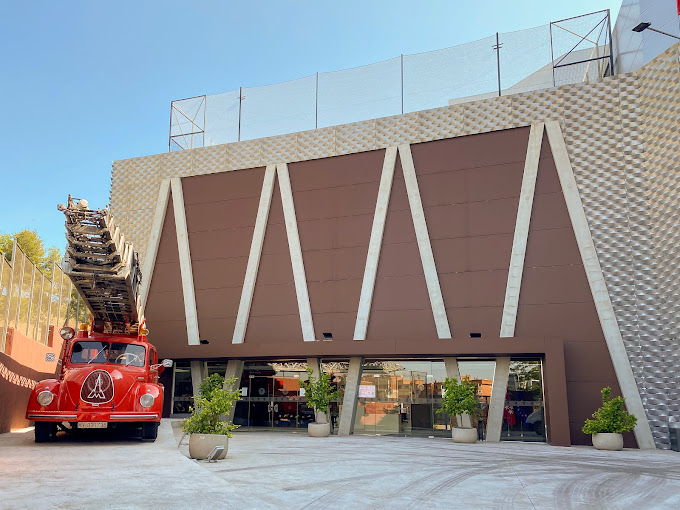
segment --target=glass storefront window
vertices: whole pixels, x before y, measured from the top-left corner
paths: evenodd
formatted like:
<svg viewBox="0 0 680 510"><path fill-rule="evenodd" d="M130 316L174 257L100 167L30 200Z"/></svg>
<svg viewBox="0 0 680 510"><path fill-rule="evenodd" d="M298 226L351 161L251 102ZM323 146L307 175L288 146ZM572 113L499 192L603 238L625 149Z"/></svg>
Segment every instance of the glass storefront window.
<svg viewBox="0 0 680 510"><path fill-rule="evenodd" d="M381 434L398 434L449 437L451 432L451 418L442 410L442 384L447 377L444 360L418 360L368 360L364 363L354 424L354 433ZM297 381L307 379L306 361L258 361L246 362L240 384L242 399L236 403L234 421L244 429L304 428L315 419L313 409L308 407ZM503 417L501 440L546 441L540 360L512 359ZM495 360L458 358L458 366L461 377L468 377L476 383L480 414L472 420L472 425L478 429L480 438L484 438L495 367ZM348 360L323 359L320 368L330 375L333 386L339 390L340 396L330 407L330 417L333 429L337 430L349 365ZM187 413L192 402L191 370L188 362L178 361L175 366L175 397L173 401L173 414ZM226 374L226 362L208 362L208 373Z"/></svg>
<svg viewBox="0 0 680 510"><path fill-rule="evenodd" d="M260 362L246 362L240 384L242 399L236 404L234 422L244 428L270 429L281 428L306 428L309 423L315 420L313 409L307 406L304 395L299 386L298 382L307 378L307 363L302 361ZM347 363L339 364L335 363L331 365L323 364L321 369L330 374L334 385L344 385ZM339 415L337 402L332 402L330 412L330 417L335 429ZM336 375L334 370L342 369L344 365L345 371L341 376Z"/></svg>
<svg viewBox="0 0 680 510"><path fill-rule="evenodd" d="M378 360L374 361L368 360L364 365L359 390L359 396L354 427L355 433L396 434L433 434L447 429L448 418L441 414L441 386L446 376L443 360L404 360L394 361Z"/></svg>
<svg viewBox="0 0 680 510"><path fill-rule="evenodd" d="M193 405L193 390L191 376L190 363L187 361L178 361L174 363L174 393L172 414L189 414L189 407Z"/></svg>
<svg viewBox="0 0 680 510"><path fill-rule="evenodd" d="M503 417L501 440L546 441L545 419L542 384L542 368L540 360L516 360L512 359L510 367L510 371Z"/></svg>

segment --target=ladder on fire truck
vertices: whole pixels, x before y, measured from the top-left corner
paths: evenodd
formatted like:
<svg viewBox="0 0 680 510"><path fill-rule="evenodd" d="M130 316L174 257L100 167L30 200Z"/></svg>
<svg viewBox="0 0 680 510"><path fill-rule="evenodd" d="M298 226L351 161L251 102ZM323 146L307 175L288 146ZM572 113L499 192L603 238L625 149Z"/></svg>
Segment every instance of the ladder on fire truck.
<svg viewBox="0 0 680 510"><path fill-rule="evenodd" d="M63 269L64 273L69 276L74 286L90 311L94 320L93 330L97 332L133 334L138 330L141 314L141 302L139 291L142 277L137 253L133 249L132 243L126 242L108 207L103 210L90 210L86 200L73 198L69 195L67 205L58 204L58 209L66 215L67 246Z"/></svg>

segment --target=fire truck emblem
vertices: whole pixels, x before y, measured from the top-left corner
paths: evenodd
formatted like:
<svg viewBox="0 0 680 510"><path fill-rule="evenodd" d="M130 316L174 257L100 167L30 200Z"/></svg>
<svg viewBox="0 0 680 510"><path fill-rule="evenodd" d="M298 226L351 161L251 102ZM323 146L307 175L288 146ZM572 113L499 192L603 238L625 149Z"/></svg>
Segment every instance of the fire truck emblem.
<svg viewBox="0 0 680 510"><path fill-rule="evenodd" d="M80 396L83 401L94 404L101 404L109 402L113 399L114 391L113 382L110 374L103 370L96 370L89 374L83 383Z"/></svg>

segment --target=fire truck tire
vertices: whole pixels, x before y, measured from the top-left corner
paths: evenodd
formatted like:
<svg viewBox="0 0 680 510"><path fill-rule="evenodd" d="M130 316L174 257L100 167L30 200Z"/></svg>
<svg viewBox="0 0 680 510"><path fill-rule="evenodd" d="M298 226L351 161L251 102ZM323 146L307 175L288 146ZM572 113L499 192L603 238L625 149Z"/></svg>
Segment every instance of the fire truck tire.
<svg viewBox="0 0 680 510"><path fill-rule="evenodd" d="M153 442L156 440L157 436L159 423L155 422L142 423L142 442Z"/></svg>
<svg viewBox="0 0 680 510"><path fill-rule="evenodd" d="M52 440L56 437L57 427L56 423L46 422L35 422L35 442L38 443L48 442Z"/></svg>

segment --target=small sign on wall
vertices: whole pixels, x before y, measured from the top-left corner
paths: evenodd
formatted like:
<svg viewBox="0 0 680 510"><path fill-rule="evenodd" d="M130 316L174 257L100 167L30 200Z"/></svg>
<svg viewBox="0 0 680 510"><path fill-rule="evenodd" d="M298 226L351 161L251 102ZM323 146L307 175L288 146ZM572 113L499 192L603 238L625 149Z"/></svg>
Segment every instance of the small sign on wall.
<svg viewBox="0 0 680 510"><path fill-rule="evenodd" d="M45 354L45 361L48 362L55 362L55 354L51 352L49 352Z"/></svg>
<svg viewBox="0 0 680 510"><path fill-rule="evenodd" d="M376 394L376 386L374 385L361 384L359 387L359 397L362 398L375 398Z"/></svg>

